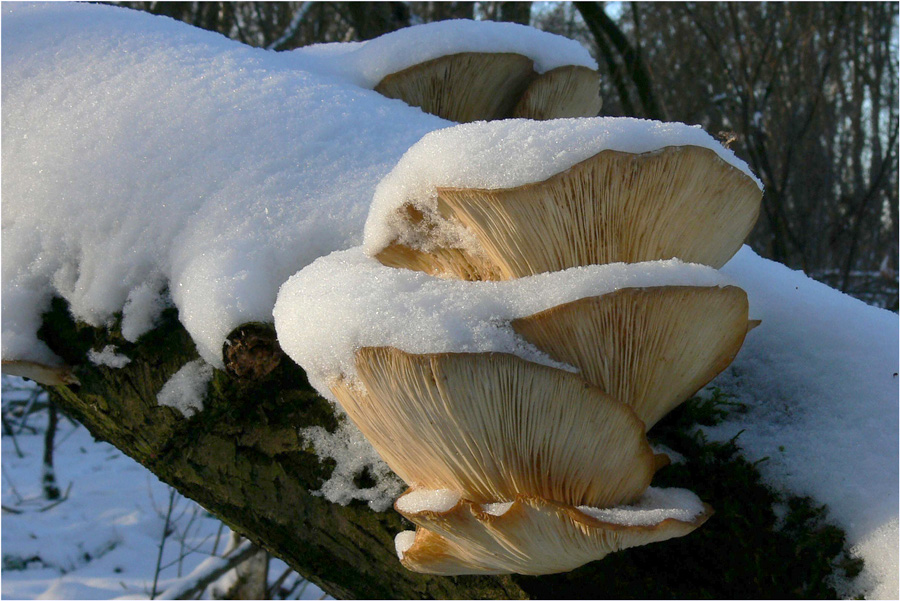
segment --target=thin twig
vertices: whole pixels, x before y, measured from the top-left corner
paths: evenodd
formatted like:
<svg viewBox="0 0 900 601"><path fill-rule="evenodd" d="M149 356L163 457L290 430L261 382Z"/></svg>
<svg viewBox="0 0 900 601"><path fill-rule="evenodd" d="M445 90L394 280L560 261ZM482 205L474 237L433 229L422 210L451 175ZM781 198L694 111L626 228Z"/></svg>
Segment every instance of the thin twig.
<svg viewBox="0 0 900 601"><path fill-rule="evenodd" d="M216 555L221 536L224 528L224 523L220 521L213 548L211 555L215 556Z"/></svg>
<svg viewBox="0 0 900 601"><path fill-rule="evenodd" d="M162 596L168 599L191 599L196 597L204 591L207 586L225 573L234 568L259 550L249 541L244 541L223 558L209 558L207 565L201 564L186 578L187 582L176 585L163 592ZM194 582L189 588L185 588L189 582Z"/></svg>
<svg viewBox="0 0 900 601"><path fill-rule="evenodd" d="M20 495L10 477L0 463L0 470L2 470L2 474L10 488L12 493L16 496L18 500L17 504L21 504L25 499Z"/></svg>
<svg viewBox="0 0 900 601"><path fill-rule="evenodd" d="M155 600L157 593L157 588L161 565L162 558L165 542L169 535L169 523L175 499L175 489L170 487L169 504L165 518L164 527L159 546L150 598Z"/></svg>

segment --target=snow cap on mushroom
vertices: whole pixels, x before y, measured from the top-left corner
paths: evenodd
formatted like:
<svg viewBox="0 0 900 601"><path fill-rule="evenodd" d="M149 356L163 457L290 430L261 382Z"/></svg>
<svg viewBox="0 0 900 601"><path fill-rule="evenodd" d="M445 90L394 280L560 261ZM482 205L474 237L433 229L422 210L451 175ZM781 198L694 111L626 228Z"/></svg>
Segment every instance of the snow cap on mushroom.
<svg viewBox="0 0 900 601"><path fill-rule="evenodd" d="M428 134L407 152L392 172L379 183L366 225L365 250L389 266L419 269L433 274L466 279L508 279L581 265L677 258L719 267L735 253L757 219L762 186L741 160L700 129L682 124L619 118L598 118L543 121L516 120L462 125ZM461 255L460 266L454 266L455 255Z"/></svg>

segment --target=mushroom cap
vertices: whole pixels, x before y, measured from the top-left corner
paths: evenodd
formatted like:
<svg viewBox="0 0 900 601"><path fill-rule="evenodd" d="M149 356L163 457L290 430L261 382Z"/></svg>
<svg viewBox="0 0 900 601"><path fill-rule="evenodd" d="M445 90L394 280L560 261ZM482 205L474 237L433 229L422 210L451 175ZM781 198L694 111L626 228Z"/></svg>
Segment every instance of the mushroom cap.
<svg viewBox="0 0 900 601"><path fill-rule="evenodd" d="M71 367L62 365L54 366L26 360L2 360L2 374L16 376L30 379L40 384L53 386L70 385L76 385L80 383L78 379L73 372Z"/></svg>
<svg viewBox="0 0 900 601"><path fill-rule="evenodd" d="M712 513L713 509L683 489L648 489L654 509L621 507L605 511L562 504L535 497L521 497L498 508L461 500L451 508L443 511L406 511L402 509L404 497L416 491L409 491L396 502L395 509L419 526L414 539L408 534L398 535L397 550L403 565L412 571L443 575L515 573L536 575L566 572L616 551L686 535L704 523ZM689 497L697 511L665 511L666 501Z"/></svg>
<svg viewBox="0 0 900 601"><path fill-rule="evenodd" d="M513 53L464 52L441 57L418 64L383 78L374 89L386 97L400 99L412 106L420 107L423 111L452 121L463 122L499 119L509 116L534 76L533 61L525 56Z"/></svg>
<svg viewBox="0 0 900 601"><path fill-rule="evenodd" d="M534 78L517 104L511 115L515 118L524 118L542 120L571 117L593 117L599 114L602 104L599 88L599 75L597 71L581 66L568 65L553 69Z"/></svg>
<svg viewBox="0 0 900 601"><path fill-rule="evenodd" d="M548 498L575 505L584 504L603 507L631 502L642 495L659 464L646 440L644 426L631 409L570 373L501 353L451 353L414 355L389 347L359 349L355 360L361 387L344 379L334 382L331 388L338 401L393 471L412 487L457 490L476 502L511 501L521 494Z"/></svg>
<svg viewBox="0 0 900 601"><path fill-rule="evenodd" d="M673 258L720 268L736 253L758 218L762 191L750 176L721 159L713 150L696 146L668 146L657 151L638 154L605 150L541 182L503 189L437 188L437 219L454 221L473 234L478 250L456 249L458 253L446 254L437 242L415 250L395 241L375 255L384 265L422 270L433 274L470 279L510 279L583 265L622 262L631 263ZM418 234L410 237L428 240L430 232L439 230L436 223L400 215L406 226ZM465 255L464 267L447 266L458 255ZM429 266L429 255L440 256Z"/></svg>
<svg viewBox="0 0 900 601"><path fill-rule="evenodd" d="M622 289L605 295L580 299L511 322L513 330L555 359L578 367L586 380L632 408L649 429L661 418L700 389L729 365L741 347L748 329L748 300L745 291L735 286L715 287L666 286L660 287Z"/></svg>

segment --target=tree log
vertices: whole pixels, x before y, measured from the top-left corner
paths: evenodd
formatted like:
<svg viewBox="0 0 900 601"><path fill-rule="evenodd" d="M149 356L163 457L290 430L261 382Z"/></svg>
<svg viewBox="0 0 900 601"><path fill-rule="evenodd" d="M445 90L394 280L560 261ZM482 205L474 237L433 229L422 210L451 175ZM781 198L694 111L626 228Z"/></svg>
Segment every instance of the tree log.
<svg viewBox="0 0 900 601"><path fill-rule="evenodd" d="M165 311L161 325L131 344L115 329L100 329L73 322L64 301L55 300L38 335L72 368L81 385L47 386L53 401L86 426L95 437L112 443L189 498L195 500L237 532L284 561L310 581L337 598L643 598L716 597L721 598L834 597L828 574L842 560L843 535L822 527L817 512L809 518L810 528L786 534L777 530L772 505L778 498L759 482L759 474L736 454L736 447L722 448L691 442L690 436L661 441L690 457L686 465L668 467L657 475L654 485L688 487L716 507L717 514L705 526L684 538L618 553L565 574L545 576L429 576L406 571L397 559L393 539L398 532L413 527L394 511L376 512L360 501L342 507L314 494L333 468L320 460L298 432L304 427L321 426L332 431L338 424L332 407L309 386L304 372L290 360L281 361L266 378L258 380L234 377L217 370L208 389L203 410L187 419L176 409L158 404L155 396L181 365L198 358L193 341L178 321L175 309ZM87 350L113 344L133 361L118 370L87 361ZM684 420L676 410L674 420Z"/></svg>

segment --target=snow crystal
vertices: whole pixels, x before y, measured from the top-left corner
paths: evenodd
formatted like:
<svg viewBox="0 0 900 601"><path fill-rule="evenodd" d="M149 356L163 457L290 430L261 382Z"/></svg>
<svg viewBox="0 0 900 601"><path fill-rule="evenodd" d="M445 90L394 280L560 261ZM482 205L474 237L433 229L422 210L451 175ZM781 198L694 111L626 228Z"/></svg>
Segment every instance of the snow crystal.
<svg viewBox="0 0 900 601"><path fill-rule="evenodd" d="M390 507L397 496L402 492L404 485L383 461L371 445L340 409L336 407L337 412L342 419L337 430L331 433L321 427L312 427L301 430L301 435L308 443L313 445L316 455L322 459L331 458L337 463L329 478L315 494L321 496L334 503L345 505L354 500L365 500L373 511L384 511ZM375 485L369 488L359 488L354 480L366 472L375 481Z"/></svg>
<svg viewBox="0 0 900 601"><path fill-rule="evenodd" d="M503 516L512 506L513 502L498 502L494 503L481 504L481 508L484 513L496 516Z"/></svg>
<svg viewBox="0 0 900 601"><path fill-rule="evenodd" d="M587 506L578 506L578 510L589 516L608 523L630 526L652 526L660 523L667 519L672 519L684 522L691 522L704 512L703 502L690 490L675 488L661 488L649 487L640 498L634 504L601 509Z"/></svg>
<svg viewBox="0 0 900 601"><path fill-rule="evenodd" d="M442 489L433 490L431 489L415 489L400 497L395 504L396 509L401 512L413 514L425 511L436 512L441 513L449 511L459 502L461 497L459 493L450 490Z"/></svg>
<svg viewBox="0 0 900 601"><path fill-rule="evenodd" d="M203 401L206 395L207 387L213 376L213 368L201 359L186 363L168 380L157 395L157 401L159 405L173 407L179 410L186 418L203 410Z"/></svg>
<svg viewBox="0 0 900 601"><path fill-rule="evenodd" d="M897 565L898 484L898 318L896 314L864 304L780 264L760 258L745 246L722 270L749 294L751 316L763 320L760 326L750 332L733 365L711 383L747 406L747 413L733 413L725 423L706 430L712 440L728 440L742 431L737 441L750 461L769 458L758 467L771 484L828 505L829 516L847 531L848 541L865 561L867 567L859 582L879 582L873 594L880 598L898 597Z"/></svg>
<svg viewBox="0 0 900 601"><path fill-rule="evenodd" d="M622 288L672 285L723 286L732 282L710 267L670 260L631 264L594 265L499 282L470 282L436 278L421 272L387 267L365 255L359 247L322 257L284 283L273 314L280 345L289 356L305 369L310 381L322 395L332 398L328 383L341 376L355 377L354 353L364 346L391 346L412 353L459 352L503 352L517 354L525 359L561 367L515 334L508 321L581 298L600 295Z"/></svg>
<svg viewBox="0 0 900 601"><path fill-rule="evenodd" d="M399 235L396 216L398 208L410 203L427 214L436 211L436 189L442 187L493 189L506 188L543 181L607 149L636 154L651 152L670 146L695 146L711 149L724 161L753 179L762 190L762 185L744 162L697 126L628 118L599 117L540 121L520 119L464 124L427 134L406 153L398 164L378 185L365 227L364 245L368 254L375 255Z"/></svg>
<svg viewBox="0 0 900 601"><path fill-rule="evenodd" d="M117 353L115 345L106 345L100 352L93 349L89 350L87 356L90 361L96 365L100 365L118 369L127 365L132 361L129 357Z"/></svg>
<svg viewBox="0 0 900 601"><path fill-rule="evenodd" d="M536 72L542 73L561 66L576 65L597 70L597 64L585 47L567 38L515 23L486 21L448 20L414 26L390 33L369 41L352 44L324 44L309 46L292 51L291 55L305 59L304 66L312 64L320 72L339 75L358 86L373 89L385 76L442 56L465 52L518 53L534 60Z"/></svg>

